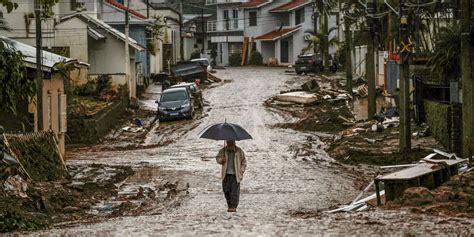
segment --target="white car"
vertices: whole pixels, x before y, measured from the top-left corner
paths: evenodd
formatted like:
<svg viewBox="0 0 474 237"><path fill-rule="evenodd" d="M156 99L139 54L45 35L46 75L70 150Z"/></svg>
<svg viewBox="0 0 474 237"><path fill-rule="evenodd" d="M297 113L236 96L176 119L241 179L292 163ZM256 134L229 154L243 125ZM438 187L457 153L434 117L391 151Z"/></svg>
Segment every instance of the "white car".
<svg viewBox="0 0 474 237"><path fill-rule="evenodd" d="M211 67L209 59L205 58L199 58L197 59L193 59L189 61L194 62L198 62L204 67L206 67L207 72L211 72L212 70L212 65Z"/></svg>

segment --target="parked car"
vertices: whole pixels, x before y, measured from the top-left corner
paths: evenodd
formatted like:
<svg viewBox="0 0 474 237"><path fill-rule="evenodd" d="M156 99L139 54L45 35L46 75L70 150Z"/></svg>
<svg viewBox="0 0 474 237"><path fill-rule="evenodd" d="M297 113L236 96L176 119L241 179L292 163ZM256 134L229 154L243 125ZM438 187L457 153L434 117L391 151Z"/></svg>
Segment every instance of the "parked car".
<svg viewBox="0 0 474 237"><path fill-rule="evenodd" d="M212 71L212 67L210 63L209 59L205 58L199 58L197 59L193 59L189 61L194 62L198 62L202 65L203 69L204 69L208 72L211 72Z"/></svg>
<svg viewBox="0 0 474 237"><path fill-rule="evenodd" d="M202 91L201 91L196 83L192 82L193 83L181 83L171 86L171 88L187 88L190 94L194 99L195 105L199 108L203 108L203 104Z"/></svg>
<svg viewBox="0 0 474 237"><path fill-rule="evenodd" d="M183 82L181 81L189 82L193 82L197 80L203 81L207 79L207 72L203 68L201 63L197 62L185 61L181 61L171 68L174 83L175 82Z"/></svg>
<svg viewBox="0 0 474 237"><path fill-rule="evenodd" d="M295 63L295 71L298 75L304 72L313 72L324 71L323 60L321 55L319 54L307 54L303 55L299 55L298 58Z"/></svg>
<svg viewBox="0 0 474 237"><path fill-rule="evenodd" d="M178 88L171 88L163 91L161 95L160 100L155 102L158 104L157 114L158 120L164 120L176 118L185 118L192 119L194 116L194 101L187 88L183 87Z"/></svg>

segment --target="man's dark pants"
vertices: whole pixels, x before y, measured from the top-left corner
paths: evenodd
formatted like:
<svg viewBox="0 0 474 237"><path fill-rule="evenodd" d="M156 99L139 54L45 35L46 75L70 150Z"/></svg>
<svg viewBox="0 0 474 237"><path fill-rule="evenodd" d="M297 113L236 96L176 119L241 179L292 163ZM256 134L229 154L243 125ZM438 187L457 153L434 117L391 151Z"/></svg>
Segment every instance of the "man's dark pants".
<svg viewBox="0 0 474 237"><path fill-rule="evenodd" d="M238 204L239 204L240 188L240 183L238 183L235 175L231 174L226 174L226 175L223 181L223 189L225 197L227 202L228 208L237 208Z"/></svg>

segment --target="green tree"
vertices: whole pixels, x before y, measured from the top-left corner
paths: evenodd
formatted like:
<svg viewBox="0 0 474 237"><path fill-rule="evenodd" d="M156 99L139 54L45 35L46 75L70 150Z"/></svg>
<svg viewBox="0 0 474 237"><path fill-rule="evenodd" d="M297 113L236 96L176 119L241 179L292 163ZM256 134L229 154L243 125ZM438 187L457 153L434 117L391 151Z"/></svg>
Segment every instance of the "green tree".
<svg viewBox="0 0 474 237"><path fill-rule="evenodd" d="M229 58L229 65L232 66L241 66L242 56L240 53L233 53L235 54L231 54Z"/></svg>
<svg viewBox="0 0 474 237"><path fill-rule="evenodd" d="M439 79L447 82L453 80L457 81L461 75L460 61L461 47L461 33L459 25L453 25L449 27L444 27L440 28L440 32L437 36L435 43L434 50L433 54L429 57L428 65L431 66L432 70L435 74L439 75Z"/></svg>
<svg viewBox="0 0 474 237"><path fill-rule="evenodd" d="M26 100L35 95L36 88L34 80L30 80L26 77L22 54L15 49L6 41L0 43L0 83L3 87L0 91L0 111L10 111L14 114L16 114L16 106L19 101Z"/></svg>
<svg viewBox="0 0 474 237"><path fill-rule="evenodd" d="M258 66L263 65L263 58L260 52L257 51L253 51L249 59L249 64L252 65L256 65Z"/></svg>

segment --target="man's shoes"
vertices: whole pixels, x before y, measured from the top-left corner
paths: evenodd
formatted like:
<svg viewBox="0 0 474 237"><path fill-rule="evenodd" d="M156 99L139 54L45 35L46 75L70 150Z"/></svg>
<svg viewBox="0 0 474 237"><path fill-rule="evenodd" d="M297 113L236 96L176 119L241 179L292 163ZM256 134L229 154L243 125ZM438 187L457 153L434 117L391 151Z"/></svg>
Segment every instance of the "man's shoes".
<svg viewBox="0 0 474 237"><path fill-rule="evenodd" d="M228 212L236 212L236 208L228 208Z"/></svg>

